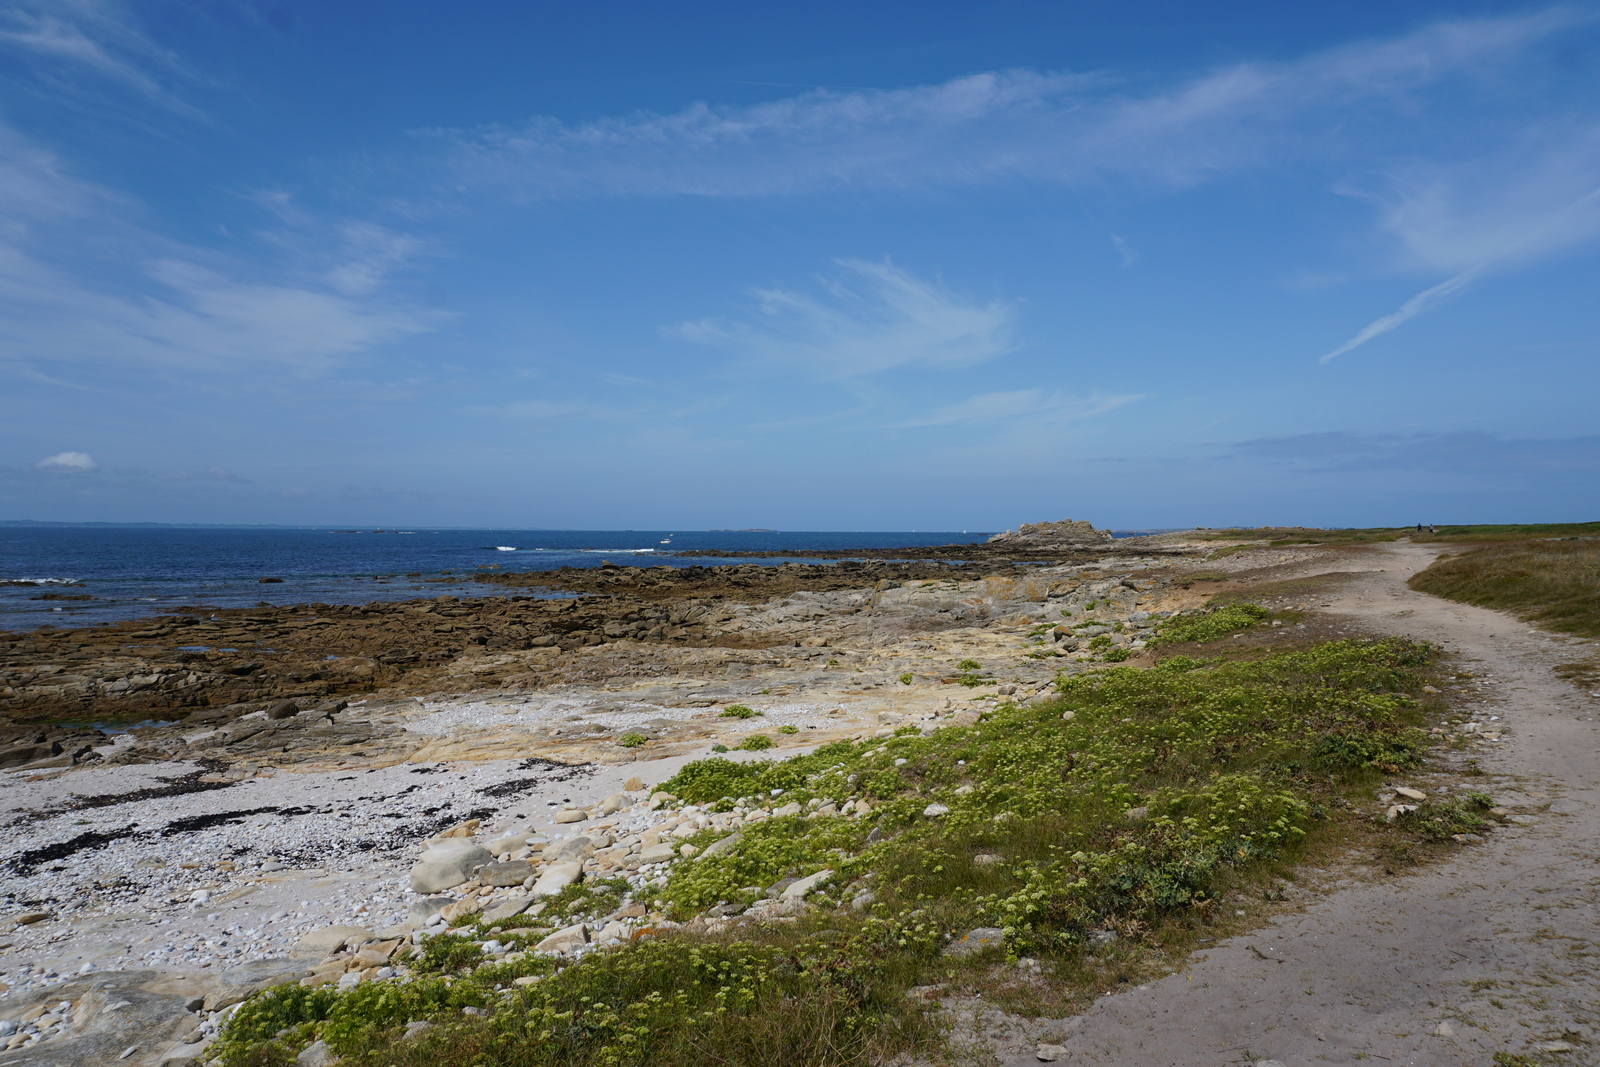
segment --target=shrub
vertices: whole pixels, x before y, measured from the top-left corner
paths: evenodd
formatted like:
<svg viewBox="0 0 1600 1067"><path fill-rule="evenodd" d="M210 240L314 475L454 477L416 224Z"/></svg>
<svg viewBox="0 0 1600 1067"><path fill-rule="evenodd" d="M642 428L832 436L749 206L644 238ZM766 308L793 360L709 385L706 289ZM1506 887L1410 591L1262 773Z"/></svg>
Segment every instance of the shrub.
<svg viewBox="0 0 1600 1067"><path fill-rule="evenodd" d="M1271 615L1267 609L1253 603L1239 603L1216 607L1197 614L1176 616L1162 622L1157 628L1157 633L1148 643L1153 647L1184 642L1201 642L1215 640L1252 627Z"/></svg>
<svg viewBox="0 0 1600 1067"><path fill-rule="evenodd" d="M626 747L638 747L642 745L646 742L646 738L642 735L637 733L630 733L620 738L620 744Z"/></svg>
<svg viewBox="0 0 1600 1067"><path fill-rule="evenodd" d="M725 717L741 719L748 719L760 713L749 707L741 704L733 704L723 709L720 713L720 717Z"/></svg>
<svg viewBox="0 0 1600 1067"><path fill-rule="evenodd" d="M784 734L797 734L799 731L798 727L792 724L785 724L778 727L778 732Z"/></svg>
<svg viewBox="0 0 1600 1067"><path fill-rule="evenodd" d="M773 747L773 742L770 737L758 734L747 736L738 747L745 750L758 751Z"/></svg>
<svg viewBox="0 0 1600 1067"><path fill-rule="evenodd" d="M908 671L899 675L899 680L902 684L909 685L913 684L915 680L915 676L913 672Z"/></svg>
<svg viewBox="0 0 1600 1067"><path fill-rule="evenodd" d="M982 665L978 662L969 658L970 659L964 659L957 663L957 669L964 671L974 671L982 669Z"/></svg>

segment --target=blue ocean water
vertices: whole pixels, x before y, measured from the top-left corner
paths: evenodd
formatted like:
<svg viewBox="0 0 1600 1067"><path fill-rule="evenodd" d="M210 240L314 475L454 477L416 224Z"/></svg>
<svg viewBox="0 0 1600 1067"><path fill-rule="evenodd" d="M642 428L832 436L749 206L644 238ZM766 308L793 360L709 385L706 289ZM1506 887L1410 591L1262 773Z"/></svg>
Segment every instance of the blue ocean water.
<svg viewBox="0 0 1600 1067"><path fill-rule="evenodd" d="M48 624L64 627L157 614L192 604L228 608L305 603L363 603L446 594L465 596L504 594L505 588L467 581L446 584L428 579L470 577L482 567L521 571L570 566L597 566L604 560L651 565L714 565L720 562L779 564L785 559L727 560L675 557L674 551L702 549L760 551L865 549L977 542L989 536L981 532L523 531L432 530L339 532L327 530L0 526L0 630L25 630ZM46 594L93 597L88 600L40 600ZM17 581L48 582L44 585L5 585ZM281 578L281 584L260 584L260 578Z"/></svg>

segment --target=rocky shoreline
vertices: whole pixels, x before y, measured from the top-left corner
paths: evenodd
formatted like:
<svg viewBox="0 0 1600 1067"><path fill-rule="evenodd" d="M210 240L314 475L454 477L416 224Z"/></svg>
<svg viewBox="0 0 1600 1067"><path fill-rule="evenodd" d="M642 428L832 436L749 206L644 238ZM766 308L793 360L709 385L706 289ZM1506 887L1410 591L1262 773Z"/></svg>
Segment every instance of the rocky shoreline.
<svg viewBox="0 0 1600 1067"><path fill-rule="evenodd" d="M633 901L682 853L673 837L773 816L782 802L753 803L727 816L664 803L650 791L685 762L720 749L739 759L974 720L987 708L1050 694L1055 678L1111 657L1137 663L1154 620L1204 601L1167 552L1035 566L925 562L671 568L616 567L493 577L493 583L537 594L217 612L205 610L83 630L0 635L0 708L10 719L0 802L5 811L0 1017L16 1027L3 1041L38 1062L113 1062L93 1036L106 1003L142 990L152 1025L123 1064L198 1062L228 1005L265 982L358 983L398 974L446 909L529 911L577 879L623 878ZM487 951L581 954L666 925L648 906L630 903ZM60 722L68 716L107 722L156 717L178 722L118 733ZM803 897L778 886L767 907L775 917Z"/></svg>

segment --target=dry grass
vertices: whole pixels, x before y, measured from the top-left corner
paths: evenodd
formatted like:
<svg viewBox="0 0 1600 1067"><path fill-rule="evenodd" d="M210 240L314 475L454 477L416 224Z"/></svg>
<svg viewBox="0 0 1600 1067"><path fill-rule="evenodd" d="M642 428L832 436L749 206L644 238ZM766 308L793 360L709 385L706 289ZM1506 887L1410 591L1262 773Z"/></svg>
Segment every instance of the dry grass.
<svg viewBox="0 0 1600 1067"><path fill-rule="evenodd" d="M1410 579L1409 587L1457 601L1507 611L1556 631L1591 637L1600 636L1600 541L1529 541L1509 544L1492 544L1458 556L1445 556Z"/></svg>

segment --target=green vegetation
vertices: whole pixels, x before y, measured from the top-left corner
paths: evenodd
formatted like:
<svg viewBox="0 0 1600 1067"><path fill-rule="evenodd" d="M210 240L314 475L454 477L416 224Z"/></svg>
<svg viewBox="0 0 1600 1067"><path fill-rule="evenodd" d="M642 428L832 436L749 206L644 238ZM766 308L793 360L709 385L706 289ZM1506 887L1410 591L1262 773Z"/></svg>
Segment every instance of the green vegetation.
<svg viewBox="0 0 1600 1067"><path fill-rule="evenodd" d="M993 977L1002 952L1040 958L1053 987L1093 994L1159 972L1164 955L1229 928L1233 903L1296 857L1310 838L1333 843L1360 832L1429 841L1478 817L1487 797L1429 806L1388 826L1352 809L1350 799L1419 762L1427 742L1419 697L1432 647L1394 639L1336 642L1234 662L1175 656L1145 671L1120 666L1063 678L1054 702L1002 706L973 725L831 744L783 761L695 760L659 788L681 799L723 811L765 803L868 803L865 816L779 816L745 824L740 841L712 860L676 862L656 897L672 918L687 919L720 902L739 907L781 879L832 871L794 923L754 923L720 935L669 934L565 964L532 953L507 963L476 949L482 927L428 940L413 980L367 983L345 991L285 986L248 1000L213 1051L227 1067L285 1067L318 1036L350 1067L605 1067L769 1064L775 1048L799 1067L853 1067L939 1053L939 1018L907 989L937 982L999 998L1029 996ZM548 923L601 916L625 891L618 882L568 888L537 920ZM941 954L947 940L981 924L1005 928L1005 947L962 959ZM413 1041L400 1038L413 1019L436 1024ZM1090 935L1108 929L1120 935L1112 948L1092 945ZM719 836L707 829L688 841L702 848Z"/></svg>
<svg viewBox="0 0 1600 1067"><path fill-rule="evenodd" d="M770 737L760 734L747 736L738 747L743 750L756 751L764 750L773 747L773 742Z"/></svg>
<svg viewBox="0 0 1600 1067"><path fill-rule="evenodd" d="M799 732L799 728L792 724L785 724L778 727L778 732L784 734L796 734Z"/></svg>
<svg viewBox="0 0 1600 1067"><path fill-rule="evenodd" d="M915 680L915 676L913 672L908 671L899 675L899 680L902 684L909 685L913 684Z"/></svg>
<svg viewBox="0 0 1600 1067"><path fill-rule="evenodd" d="M959 661L956 665L957 669L961 671L976 671L982 669L982 665L978 662L969 658Z"/></svg>
<svg viewBox="0 0 1600 1067"><path fill-rule="evenodd" d="M748 719L762 714L762 713L742 704L734 704L726 707L719 713L720 717L725 717L743 719Z"/></svg>
<svg viewBox="0 0 1600 1067"><path fill-rule="evenodd" d="M1181 643L1213 641L1252 628L1271 614L1267 609L1253 603L1236 603L1212 607L1200 613L1175 616L1164 621L1157 626L1157 634L1147 643L1152 647Z"/></svg>
<svg viewBox="0 0 1600 1067"><path fill-rule="evenodd" d="M1535 541L1482 547L1461 555L1442 557L1410 579L1409 586L1416 590L1475 605L1507 611L1556 631L1591 637L1600 636L1600 542Z"/></svg>
<svg viewBox="0 0 1600 1067"><path fill-rule="evenodd" d="M1416 542L1500 542L1547 537L1600 538L1600 522L1575 523L1502 525L1459 525L1437 526L1434 533L1416 532L1416 527L1331 529L1287 527L1237 528L1196 531L1192 535L1201 540L1237 540L1266 541L1275 546L1302 544L1358 544L1391 542L1406 536ZM1208 558L1216 558L1231 553L1225 548Z"/></svg>
<svg viewBox="0 0 1600 1067"><path fill-rule="evenodd" d="M625 747L638 747L644 744L647 740L643 735L636 733L629 733L621 738L619 743Z"/></svg>

